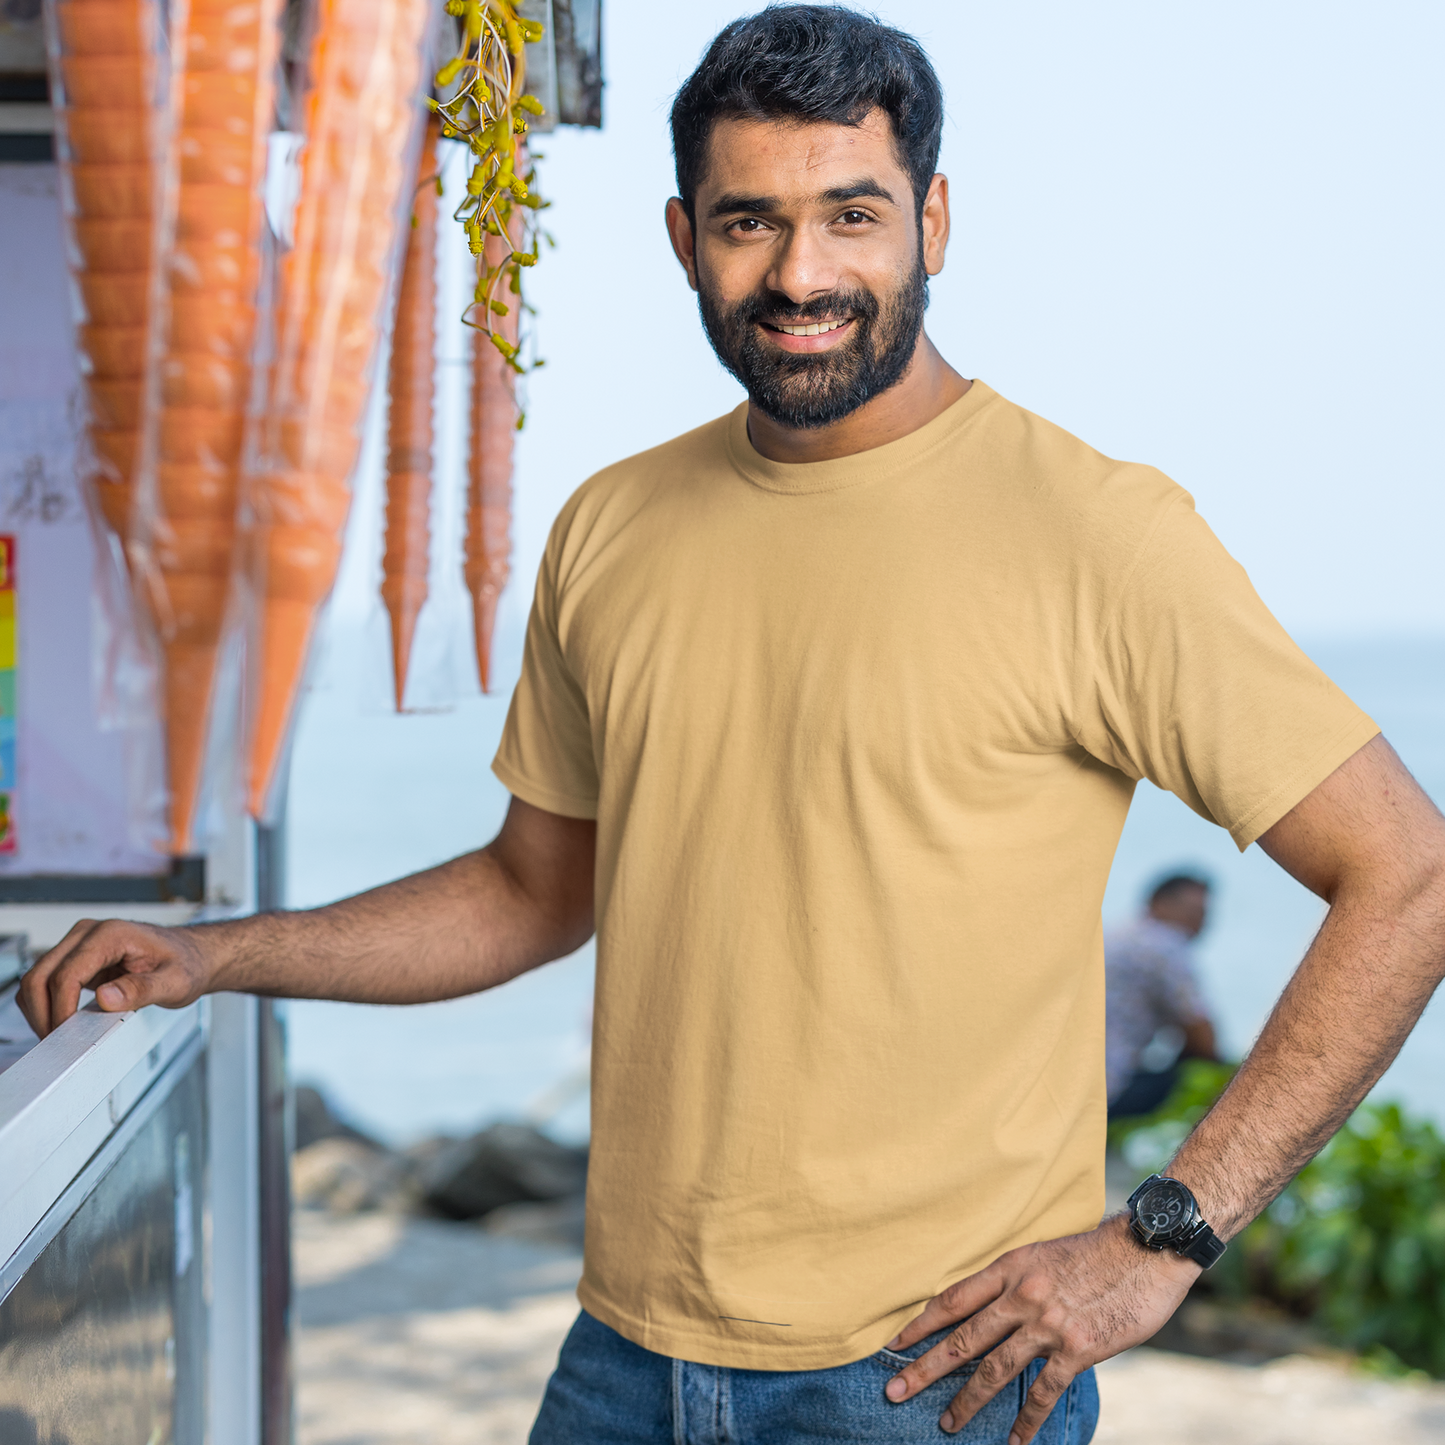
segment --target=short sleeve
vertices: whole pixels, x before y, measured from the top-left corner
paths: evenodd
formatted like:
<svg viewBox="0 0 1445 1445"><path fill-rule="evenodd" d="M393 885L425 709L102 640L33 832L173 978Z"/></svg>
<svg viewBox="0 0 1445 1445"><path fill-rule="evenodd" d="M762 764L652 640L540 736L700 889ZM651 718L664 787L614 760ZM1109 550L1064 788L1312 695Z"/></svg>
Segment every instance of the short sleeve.
<svg viewBox="0 0 1445 1445"><path fill-rule="evenodd" d="M540 567L526 638L521 676L513 695L493 771L513 795L544 810L570 817L596 818L599 784L586 697L568 665L558 632L557 534L555 530Z"/></svg>
<svg viewBox="0 0 1445 1445"><path fill-rule="evenodd" d="M1226 551L1180 490L1166 505L1132 565L1092 654L1083 660L1076 733L1081 746L1109 765L1175 793L1196 812L1226 828L1242 851L1380 731L1374 723L1303 654L1260 600L1243 569Z"/></svg>

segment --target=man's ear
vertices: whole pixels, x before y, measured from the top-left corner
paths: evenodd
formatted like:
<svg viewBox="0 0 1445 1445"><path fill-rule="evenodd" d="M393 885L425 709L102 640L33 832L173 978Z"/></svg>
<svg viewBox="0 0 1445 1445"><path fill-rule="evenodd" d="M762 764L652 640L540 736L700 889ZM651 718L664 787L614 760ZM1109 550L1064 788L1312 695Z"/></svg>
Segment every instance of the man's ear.
<svg viewBox="0 0 1445 1445"><path fill-rule="evenodd" d="M695 255L695 239L693 227L681 198L673 197L666 203L665 220L674 253L685 271L690 286L695 292L698 288Z"/></svg>
<svg viewBox="0 0 1445 1445"><path fill-rule="evenodd" d="M921 219L922 246L924 267L930 277L942 272L950 228L948 182L945 175L938 173L933 176L924 202Z"/></svg>

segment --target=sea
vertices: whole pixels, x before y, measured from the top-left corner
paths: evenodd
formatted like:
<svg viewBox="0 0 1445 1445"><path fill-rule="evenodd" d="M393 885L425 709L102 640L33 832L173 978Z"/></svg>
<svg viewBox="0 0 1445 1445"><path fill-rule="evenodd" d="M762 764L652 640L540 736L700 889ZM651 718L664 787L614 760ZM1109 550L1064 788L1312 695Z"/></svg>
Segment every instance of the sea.
<svg viewBox="0 0 1445 1445"><path fill-rule="evenodd" d="M367 679L379 666L376 626L343 619L332 627L305 699L294 746L287 820L289 906L302 907L328 902L475 848L494 836L508 797L488 769L505 719L507 697L470 697L432 711L397 716ZM398 1147L436 1133L463 1134L499 1120L535 1120L561 1139L580 1142L587 1134L586 1080L593 960L591 947L482 995L425 1006L381 1007L306 1001L287 1005L292 1077L320 1088L336 1110L358 1126ZM1241 855L1225 832L1201 819L1178 800L1144 782L1137 791L1102 906L1106 924L1131 916L1151 880L1174 870L1204 871L1215 884L1211 921L1197 948L1201 977L1226 1053L1237 1058L1247 1050L1322 920L1325 906L1253 846ZM1307 651L1377 722L1428 794L1445 805L1445 635L1300 638ZM1374 1092L1445 1124L1445 1005L1435 1000ZM502 672L514 675L522 620L514 613L502 618Z"/></svg>

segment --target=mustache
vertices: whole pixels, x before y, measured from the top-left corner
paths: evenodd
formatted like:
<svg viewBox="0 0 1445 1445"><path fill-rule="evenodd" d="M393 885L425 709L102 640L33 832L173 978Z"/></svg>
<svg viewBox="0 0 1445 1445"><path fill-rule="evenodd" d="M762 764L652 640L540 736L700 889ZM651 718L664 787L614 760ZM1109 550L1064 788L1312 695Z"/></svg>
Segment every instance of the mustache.
<svg viewBox="0 0 1445 1445"><path fill-rule="evenodd" d="M745 325L763 323L794 325L847 316L867 325L876 320L881 310L879 301L872 293L859 289L838 289L802 303L794 303L782 294L765 288L736 304L732 314L734 321Z"/></svg>
<svg viewBox="0 0 1445 1445"><path fill-rule="evenodd" d="M765 284L740 299L724 302L700 267L697 299L705 333L721 364L743 384L753 405L783 425L800 429L820 428L842 419L900 380L914 351L927 302L927 277L920 263L881 296L856 284L839 286L799 302ZM792 352L765 339L762 325L789 326L845 319L850 323L841 341L818 353Z"/></svg>

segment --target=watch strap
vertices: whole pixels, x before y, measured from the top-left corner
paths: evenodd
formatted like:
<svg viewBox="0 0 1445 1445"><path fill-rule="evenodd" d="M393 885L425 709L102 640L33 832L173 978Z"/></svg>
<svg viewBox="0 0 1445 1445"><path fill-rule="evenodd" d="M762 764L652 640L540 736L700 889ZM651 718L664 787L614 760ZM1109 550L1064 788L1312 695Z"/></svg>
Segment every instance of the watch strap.
<svg viewBox="0 0 1445 1445"><path fill-rule="evenodd" d="M1187 1239L1173 1246L1176 1252L1200 1265L1206 1271L1225 1253L1227 1246L1208 1225L1201 1222Z"/></svg>

